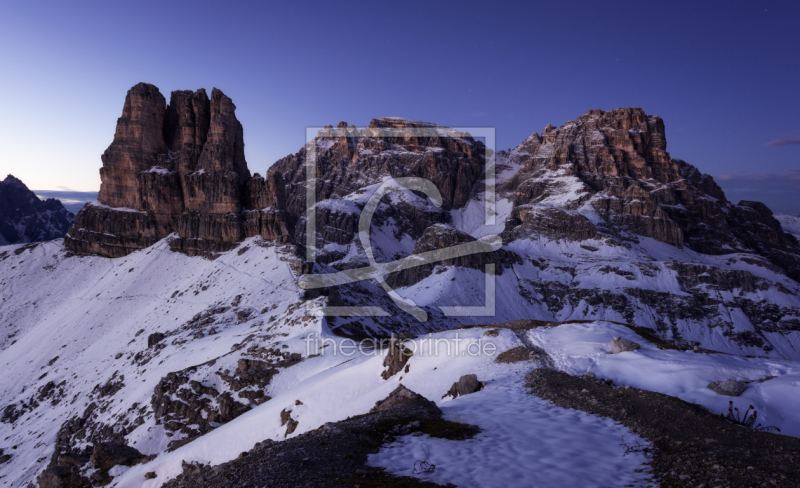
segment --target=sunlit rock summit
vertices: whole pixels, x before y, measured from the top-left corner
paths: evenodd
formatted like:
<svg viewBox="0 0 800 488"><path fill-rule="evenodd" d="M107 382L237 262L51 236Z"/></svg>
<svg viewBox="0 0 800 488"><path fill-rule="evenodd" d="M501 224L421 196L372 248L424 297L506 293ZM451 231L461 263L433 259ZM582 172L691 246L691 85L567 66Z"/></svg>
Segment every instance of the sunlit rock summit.
<svg viewBox="0 0 800 488"><path fill-rule="evenodd" d="M272 172L265 177L250 174L244 155L243 129L235 114L235 107L231 99L215 88L209 100L205 90L172 92L169 105L156 86L140 83L129 90L113 141L102 157L101 187L97 203L87 205L78 213L76 222L65 239L66 246L74 251L116 257L144 248L173 233L178 235L170 241L173 249L192 255L227 251L244 238L258 235L272 240L289 233L284 217L283 181L280 174Z"/></svg>

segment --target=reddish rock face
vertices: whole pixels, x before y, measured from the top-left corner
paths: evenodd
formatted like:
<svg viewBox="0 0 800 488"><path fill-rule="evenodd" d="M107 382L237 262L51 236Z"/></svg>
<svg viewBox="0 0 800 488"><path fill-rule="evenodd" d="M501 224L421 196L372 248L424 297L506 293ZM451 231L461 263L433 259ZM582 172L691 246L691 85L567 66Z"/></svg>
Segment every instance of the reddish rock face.
<svg viewBox="0 0 800 488"><path fill-rule="evenodd" d="M527 140L526 149L533 150L534 158L547 161L549 168L555 169L566 164L574 164L576 172L640 179L654 178L661 182L676 181L682 178L672 163L666 150L665 128L662 120L656 116L648 116L640 108L625 108L609 111L593 110L558 128L549 125L545 127L542 136L535 134Z"/></svg>
<svg viewBox="0 0 800 488"><path fill-rule="evenodd" d="M206 141L198 163L198 169L208 171L234 171L244 179L251 177L244 155L243 129L241 124L235 117L235 106L230 98L226 96L219 90L214 87L210 103L211 118Z"/></svg>
<svg viewBox="0 0 800 488"><path fill-rule="evenodd" d="M623 108L609 111L593 110L559 127L546 126L541 136L535 133L509 153L501 153L499 157L520 165L522 169L499 190L513 201L515 206L503 240L522 238L532 233L554 238L585 240L596 231L623 240L634 240L639 236L651 237L678 246L684 246L705 254L726 254L734 252L756 252L780 267L791 277L800 280L800 248L782 229L767 207L757 202L728 203L723 192L713 179L682 160L672 159L666 149L665 126L659 117L646 115L641 108ZM583 216L587 211L599 217L596 227Z"/></svg>
<svg viewBox="0 0 800 488"><path fill-rule="evenodd" d="M445 201L444 208L460 208L468 202L471 191L483 172L485 151L482 143L465 134L435 124L396 118L375 118L362 132L342 121L335 130L331 125L320 132L314 141L317 145L317 201L341 197L383 180L385 176L399 177L416 176L426 178L435 184ZM297 153L277 161L272 168L282 174L287 183L287 210L296 220L305 214L305 166L307 147ZM438 129L450 133L451 137L417 137L398 130L398 137L388 137L386 129Z"/></svg>
<svg viewBox="0 0 800 488"><path fill-rule="evenodd" d="M113 142L102 156L100 205L87 205L78 215L65 240L65 245L75 251L118 257L148 246L172 233L179 235L170 242L173 249L192 254L211 254L228 250L245 237L260 235L273 239L290 234L284 213L285 200L282 175L269 172L266 178L251 178L244 155L243 129L235 114L235 104L215 87L210 100L204 90L172 92L169 105L155 86L141 82L129 90Z"/></svg>
<svg viewBox="0 0 800 488"><path fill-rule="evenodd" d="M154 85L139 83L130 89L126 97L122 115L118 120L114 140L102 156L103 166L100 171L101 177L101 187L98 198L101 203L113 207L123 207L139 210L143 208L139 180L139 173L162 164L167 152L163 136L166 103L165 99Z"/></svg>
<svg viewBox="0 0 800 488"><path fill-rule="evenodd" d="M186 91L173 91L166 112L166 121L164 129L164 138L176 164L176 170L182 174L198 170L197 164L207 139L210 125L211 115L210 101L204 89L200 89L196 92Z"/></svg>
<svg viewBox="0 0 800 488"><path fill-rule="evenodd" d="M176 232L171 248L189 254L213 254L231 249L242 239L258 235L266 239L291 240L292 226L305 218L306 160L310 148L316 148L317 201L340 199L391 177L419 176L434 182L444 199L442 207L400 201L382 207L375 217L380 222L393 222L395 235L408 234L419 246L464 238L441 228L428 232L430 226L450 223L449 209L463 207L480 187L487 150L470 136L434 124L398 118L376 118L362 131L343 122L320 131L315 140L295 154L276 162L265 177L250 175L244 155L243 131L231 99L215 88L209 98L204 90L172 92L169 105L155 86L140 83L129 90L113 142L102 156L100 205L87 205L78 215L64 242L73 251L120 257ZM511 152L496 155L499 167L508 162L520 169L499 184L498 193L513 204L503 237L505 242L537 235L552 239L582 240L606 236L623 243L644 236L709 254L753 252L765 257L795 279L800 279L800 246L784 232L767 207L756 202L729 203L715 181L686 162L669 157L663 120L636 107L605 111L593 110L559 127L546 126L541 135L534 133ZM345 208L324 205L316 207L317 249L328 243L347 245L354 242L358 215ZM409 134L405 129L437 129L447 134L433 136ZM342 257L337 249L317 257L320 262L332 262ZM305 246L304 225L298 225L293 241ZM410 283L420 279L420 273L408 273L396 279ZM478 266L483 263L458 262L458 266Z"/></svg>

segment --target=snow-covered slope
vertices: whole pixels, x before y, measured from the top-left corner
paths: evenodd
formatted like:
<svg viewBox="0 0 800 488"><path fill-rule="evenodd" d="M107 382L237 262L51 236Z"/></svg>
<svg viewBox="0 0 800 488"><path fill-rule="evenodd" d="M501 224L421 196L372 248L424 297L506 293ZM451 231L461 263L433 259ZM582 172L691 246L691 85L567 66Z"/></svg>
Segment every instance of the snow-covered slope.
<svg viewBox="0 0 800 488"><path fill-rule="evenodd" d="M172 253L165 242L116 260L67 254L59 241L12 247L0 257L4 303L0 317L4 328L0 361L7 370L0 380L0 391L6 405L0 435L10 460L0 467L2 486L25 486L48 464L56 444L77 451L103 438L117 438L147 454L158 454L152 462L128 469L115 469L115 486L157 486L181 472L181 460L224 463L263 439L284 439L280 412L287 408L299 423L294 435L318 428L322 423L361 414L393 390L401 378L381 379L383 352L370 350L347 353L318 341L336 339L318 313L324 299L309 302L312 315L307 315L294 283L297 271L293 248L252 239L214 261ZM548 471L536 475L549 479L635 480L642 459L620 456L619 436L630 436L621 426L583 414L562 412L522 392L519 367L493 363L495 353L521 344L509 330L492 339L492 354L470 355L470 344L487 340L480 329L441 334L431 339L454 343L460 352L432 354L421 341L408 373L400 375L405 386L437 400L461 374L476 373L491 383L479 398L525 402L542 412L542 426L551 425L550 449L573 438L595 438L591 454L609 465L605 474L561 471L570 455L589 455L577 442L571 443L577 451L564 450ZM206 387L233 393L223 374L233 375L241 359L253 357L257 351L274 348L284 354L297 353L302 360L280 370L264 390L271 399L260 406L234 394L234 402L253 408L227 423L213 422L211 431L173 452L165 452L170 442L188 437L184 432L165 429L165 421L176 415L159 416L152 404L155 391L169 373L184 372ZM442 406L454 416L464 414L456 406L467 403L442 401ZM529 439L501 437L491 441L527 445ZM166 335L158 344L148 346L148 338L158 332ZM158 478L144 484L143 472L156 471ZM510 417L504 430L513 428ZM501 434L488 430L489 438ZM506 461L519 465L521 459Z"/></svg>
<svg viewBox="0 0 800 488"><path fill-rule="evenodd" d="M699 402L718 414L728 405L704 386L721 379L768 380L751 386L743 398L757 406L764 421L800 436L799 418L791 412L800 355L800 291L797 243L783 232L766 207L754 201L732 206L711 179L649 143L662 143L657 117L636 122L652 125L651 140L641 131L586 127L610 116L592 112L582 118L580 132L574 122L533 135L512 151L496 153L494 224L485 224L482 144L462 136L412 140L369 137L379 127L409 124L398 119L379 119L352 142L324 134L313 141L321 158L314 243L305 241L305 151L275 164L287 183L286 211L294 228L268 238L231 239L206 259L172 251L175 234L114 260L66 250L61 240L0 248L0 363L7 373L0 377L0 460L0 485L24 486L66 451L75 457L87 477L86 456L97 442L125 443L154 458L130 469L114 468L115 486L158 486L181 472L181 461L226 462L264 439L284 439L286 412L299 424L293 436L366 411L402 381L408 387L437 402L452 419L471 414L488 437L456 445L441 440L413 438L373 456L372 463L405 475L422 442L434 448L440 470L431 480L469 486L482 481L477 459L489 459L508 475L508 484L618 485L640 481L638 459L619 456L620 426L582 414L565 412L522 394L522 366L494 364L494 355L414 355L409 370L383 381L382 352L364 349L346 357L308 344L310 339L385 337L397 331L420 345L428 333L454 346L456 331L472 343L484 340L483 330L455 328L533 318L544 321L591 320L589 325L569 325L517 335L505 330L492 339L499 352L532 341L550 353L556 366L570 373L592 372L621 382ZM501 247L325 289L300 289L302 274L352 273L356 268L389 263L492 237L503 241ZM634 353L608 356L604 346L613 334L639 340L613 321L642 327L668 342L716 351L716 355L659 350L648 344ZM358 232L360 216L378 190L393 178L422 176L436 181L446 199L398 188L377 200L368 236ZM440 396L464 373L476 373L489 382L485 391L449 402ZM386 316L325 316L325 307L382 307ZM630 168L611 143L623 143L631 137L642 152ZM589 457L609 469L565 470L569 459ZM484 307L460 317L446 315L455 307ZM614 123L624 124L641 111L622 110ZM519 468L532 457L542 461L533 471ZM316 247L316 263L307 262L307 244ZM376 278L394 283L391 296ZM792 231L795 221L781 217L785 229ZM157 479L144 482L145 472L157 472ZM411 316L409 302L425 313ZM539 445L532 448L529 438L536 431Z"/></svg>
<svg viewBox="0 0 800 488"><path fill-rule="evenodd" d="M441 405L447 418L478 424L485 431L476 440L461 442L410 436L373 456L370 462L406 476L424 441L439 469L428 480L484 487L477 459L490 460L493 467L508 474L508 486L529 486L533 482L605 486L631 483L645 478L640 457L621 455L620 436L631 443L639 441L618 424L577 412L564 410L525 394L521 380L529 365L494 363L495 354L522 344L519 337L507 329L492 337L479 328L425 335L407 344L415 350L407 372L382 380L384 350L342 351L321 311L327 298L303 301L296 285L300 262L293 247L252 238L214 261L171 252L166 242L117 260L70 254L56 241L10 248L0 255L0 287L2 291L0 361L7 371L0 379L0 393L5 403L0 431L9 461L0 466L0 485L19 487L33 481L48 464L56 446L78 452L104 439L123 442L154 458L145 464L114 470L113 487L157 486L180 473L182 460L216 464L230 460L264 439L285 439L280 413L285 409L298 424L294 436L366 411L401 383ZM749 359L723 354L697 354L658 350L618 325L602 322L531 331L530 338L550 353L559 367L574 374L590 370L619 382L672 394L724 412L725 402L702 389L711 380L777 378L752 386L744 398L759 407L763 421L796 436L800 431L790 400L797 395L797 363L778 359ZM437 280L402 289L407 296L439 303L478 299L483 274L476 270L445 267ZM539 312L516 291L522 276L542 270L524 263L498 278L498 296L504 296L497 319ZM470 372L489 384L482 392L454 400L440 398L455 380ZM629 336L644 345L640 351L608 357L603 348L611 335ZM247 382L250 364L279 359L265 386ZM527 250L553 259L578 254L578 248L541 244ZM168 402L203 400L199 425ZM225 402L238 413L233 419L221 414ZM570 465L574 458L591 460L583 470ZM658 377L671 374L681 381L659 382ZM473 344L493 346L476 355ZM725 344L722 334L706 342ZM157 472L157 479L144 480L146 472ZM653 286L675 286L652 280ZM262 390L267 398L251 394Z"/></svg>
<svg viewBox="0 0 800 488"><path fill-rule="evenodd" d="M730 400L743 412L752 404L756 410L761 425L778 427L782 434L800 437L800 412L796 407L800 401L800 361L792 361L688 351L663 350L648 342L626 327L608 322L594 322L582 324L566 324L553 328L536 329L528 333L533 342L548 351L557 368L573 375L580 375L589 372L621 384L678 397L688 402L701 405L718 414L727 413ZM748 389L739 397L720 396L707 387L711 382L729 380L748 382ZM641 350L610 355L609 341L615 336L641 343Z"/></svg>
<svg viewBox="0 0 800 488"><path fill-rule="evenodd" d="M746 255L708 256L686 249L679 249L651 239L642 239L640 243L622 247L600 240L578 242L562 242L536 239L515 241L506 248L523 257L522 263L512 264L511 269L496 278L497 299L496 314L491 317L461 318L462 323L504 322L520 318L560 321L578 319L603 319L634 324L658 331L666 338L730 353L762 355L800 360L800 332L792 330L800 317L800 287L796 282L753 261ZM455 267L441 267L429 277L410 287L399 289L398 293L422 305L445 305L482 304L484 300L484 274L480 271ZM774 323L784 321L789 331L767 330L755 326L741 308L751 311L756 306L786 311ZM687 267L699 277L692 281L680 275ZM699 306L698 295L715 298L710 304ZM757 337L763 342L747 341Z"/></svg>
<svg viewBox="0 0 800 488"><path fill-rule="evenodd" d="M417 352L409 361L410 371L386 380L380 377L384 352L368 350L345 355L331 347L323 349L322 354L291 368L275 379L274 397L266 404L217 429L200 440L158 458L149 464L132 468L121 477L118 486L139 487L145 472L156 471L159 479L173 477L181 472L181 461L217 464L229 460L264 439L283 440L285 427L280 424L280 411L286 408L299 423L293 436L318 428L325 422L336 421L366 412L400 383L440 404L448 418L477 424L486 430L478 438L459 444L474 457L485 455L496 459L496 466L509 467L507 478L511 486L529 486L535 480L564 480L587 486L608 486L643 479L644 475L636 472L646 460L642 457L623 457L618 438L623 437L632 442L642 441L613 422L577 412L560 409L525 393L519 366L493 363L495 354L469 354L486 340L483 329L428 335L406 345ZM481 478L471 480L462 467L471 463L469 457L461 458L449 447L423 437L414 439L415 443L428 442L441 469L435 479L459 482L459 486L486 486ZM405 444L402 449L386 450L373 458L373 463L405 475L413 463L414 445ZM473 373L489 383L484 390L468 397L441 400L442 394L462 375ZM575 456L588 457L603 465L602 469L567 470ZM513 333L506 331L500 336L490 341L501 351L521 344ZM522 469L530 462L532 450L549 454L542 457L542 470ZM527 433L516 431L516 424L524 418L529 422ZM516 412L516 416L497 415L502 407ZM532 432L540 432L535 446L531 441ZM142 486L158 486L154 480ZM322 339L333 339L323 331Z"/></svg>
<svg viewBox="0 0 800 488"><path fill-rule="evenodd" d="M154 389L164 375L224 356L234 367L247 346L276 343L275 337L293 330L295 335L304 329L305 307L299 307L298 293L290 267L296 265L291 250L260 241L244 243L238 251L212 261L170 252L165 242L118 260L77 256L66 253L60 240L33 245L9 247L0 254L0 287L3 304L0 310L0 361L6 372L0 380L0 392L5 408L0 430L13 458L1 468L6 475L1 481L10 486L20 486L34 478L50 459L60 427L74 417L89 421L84 439L69 439L72 447L80 447L105 425L114 425L117 432L124 428L129 442L147 454L163 451L169 442L186 436L155 425L150 404ZM215 312L204 326L187 325L196 314L210 310ZM148 346L148 337L156 332L166 334L161 349ZM86 416L87 407L94 403L97 409ZM300 352L301 344L294 344L289 351ZM211 381L222 383L215 375Z"/></svg>

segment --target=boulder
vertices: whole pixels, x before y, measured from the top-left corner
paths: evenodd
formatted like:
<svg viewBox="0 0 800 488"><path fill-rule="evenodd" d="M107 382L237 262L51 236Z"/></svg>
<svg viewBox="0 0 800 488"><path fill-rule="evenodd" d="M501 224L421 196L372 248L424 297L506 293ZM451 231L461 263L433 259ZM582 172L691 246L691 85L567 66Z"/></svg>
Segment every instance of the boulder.
<svg viewBox="0 0 800 488"><path fill-rule="evenodd" d="M535 351L529 349L525 346L517 346L497 355L495 359L495 363L502 363L506 364L534 360L538 357Z"/></svg>
<svg viewBox="0 0 800 488"><path fill-rule="evenodd" d="M221 423L225 423L230 421L246 412L250 409L249 405L245 405L233 399L233 398L229 392L226 392L219 395L217 399L219 405L220 419Z"/></svg>
<svg viewBox="0 0 800 488"><path fill-rule="evenodd" d="M376 402L375 406L370 411L370 413L381 412L391 412L403 415L427 417L436 417L441 416L442 412L434 402L408 389L401 384L387 397L381 401Z"/></svg>
<svg viewBox="0 0 800 488"><path fill-rule="evenodd" d="M287 423L287 428L285 433L285 437L287 437L294 432L299 424L299 422L293 419L289 419Z"/></svg>
<svg viewBox="0 0 800 488"><path fill-rule="evenodd" d="M130 466L140 460L143 456L139 451L132 447L123 444L111 443L99 443L94 445L92 453L89 461L92 468L99 470L107 470L117 465Z"/></svg>
<svg viewBox="0 0 800 488"><path fill-rule="evenodd" d="M618 337L614 337L610 343L611 351L612 354L618 354L622 352L638 350L641 346L638 343L625 339Z"/></svg>
<svg viewBox="0 0 800 488"><path fill-rule="evenodd" d="M450 389L442 398L449 396L455 398L461 395L467 395L481 390L485 386L485 382L480 382L475 374L468 374L462 376L459 380L452 385Z"/></svg>
<svg viewBox="0 0 800 488"><path fill-rule="evenodd" d="M189 477L201 474L205 465L196 462L186 463L183 459L181 462L183 475Z"/></svg>
<svg viewBox="0 0 800 488"><path fill-rule="evenodd" d="M110 475L107 470L97 470L92 473L89 478L91 482L94 486L106 486L112 481L114 477Z"/></svg>
<svg viewBox="0 0 800 488"><path fill-rule="evenodd" d="M718 394L728 396L733 396L737 397L744 393L748 387L747 383L730 379L726 380L718 381L711 383L706 387Z"/></svg>
<svg viewBox="0 0 800 488"><path fill-rule="evenodd" d="M156 345L166 337L165 334L156 332L158 333L149 334L148 339L148 347L152 347Z"/></svg>
<svg viewBox="0 0 800 488"><path fill-rule="evenodd" d="M68 488L75 479L70 469L59 466L51 466L46 469L39 475L38 480L39 488Z"/></svg>

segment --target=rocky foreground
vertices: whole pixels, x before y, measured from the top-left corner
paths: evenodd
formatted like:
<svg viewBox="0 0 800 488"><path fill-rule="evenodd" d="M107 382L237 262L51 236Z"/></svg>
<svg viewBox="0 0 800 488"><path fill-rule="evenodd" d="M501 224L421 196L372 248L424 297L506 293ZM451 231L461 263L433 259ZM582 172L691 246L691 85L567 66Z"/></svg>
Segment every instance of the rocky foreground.
<svg viewBox="0 0 800 488"><path fill-rule="evenodd" d="M548 368L547 352L521 345L497 356L496 362L526 367L539 366L527 373L525 386L533 394L563 408L577 409L620 422L642 438L644 442L622 443L624 454L644 453L649 460L649 483L665 487L727 486L731 487L796 486L800 480L800 439L738 426L700 406L684 402L673 397L614 383L591 374L573 376ZM440 485L413 477L393 475L384 469L369 465L368 457L396 441L396 436L406 435L423 436L461 441L472 438L481 431L478 426L445 420L435 403L400 385L386 398L376 403L369 413L338 422L328 422L317 429L281 442L268 439L241 453L237 459L221 464L183 463L182 474L162 485L169 488L205 487L209 488L288 487L414 487L457 486L453 484ZM55 476L66 471L72 459L63 456L62 467L49 468L40 478L40 488L91 486L86 479ZM481 389L471 374L454 384L450 394L470 395ZM91 462L99 465L109 457L106 446L95 447ZM508 324L512 330L522 331L535 324ZM134 451L135 464L152 460ZM119 446L111 463L126 459ZM487 330L494 334L506 324L496 324ZM147 472L144 479L157 480L156 472ZM417 468L435 470L435 466Z"/></svg>
<svg viewBox="0 0 800 488"><path fill-rule="evenodd" d="M626 452L644 452L649 458L651 481L661 487L687 487L710 486L749 487L770 486L793 487L800 483L800 439L751 429L736 425L700 406L684 402L673 397L614 383L597 377L591 373L578 377L540 366L528 373L526 386L531 393L564 408L573 408L620 422L649 442L625 444ZM352 420L326 424L319 429L282 443L267 442L257 444L251 451L243 452L237 460L217 466L186 465L182 476L164 486L171 487L249 487L265 483L274 487L308 486L318 487L441 486L407 477L397 477L367 465L367 455L378 451L380 446L394 441L393 433L416 433L459 440L467 439L479 432L478 427L441 420L441 411L431 402L401 386L368 414ZM521 346L497 357L498 362L547 364L546 353Z"/></svg>
<svg viewBox="0 0 800 488"><path fill-rule="evenodd" d="M278 488L301 486L326 487L344 487L361 486L366 487L389 486L425 487L441 486L412 478L392 476L381 469L367 466L367 455L378 451L381 445L394 439L393 435L413 433L453 439L468 439L480 431L476 427L442 419L442 412L434 403L400 385L390 396L380 402L367 414L340 422L326 424L319 429L283 442L266 441L241 454L237 460L219 466L185 465L183 475L164 485L168 488L209 487L243 487L267 485Z"/></svg>
<svg viewBox="0 0 800 488"><path fill-rule="evenodd" d="M530 392L561 407L579 409L595 415L613 418L653 444L626 445L630 451L646 452L651 459L650 466L654 481L663 487L693 487L704 486L751 487L768 486L796 487L800 482L800 439L767 432L760 432L733 424L701 407L670 396L611 383L589 374L579 377L548 369L536 369L527 375Z"/></svg>

